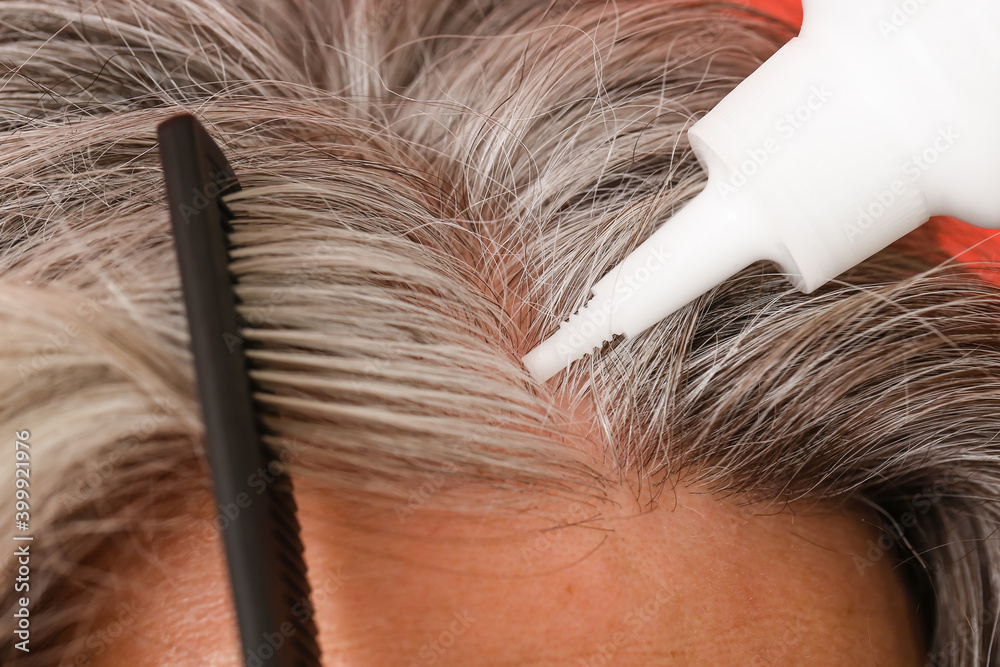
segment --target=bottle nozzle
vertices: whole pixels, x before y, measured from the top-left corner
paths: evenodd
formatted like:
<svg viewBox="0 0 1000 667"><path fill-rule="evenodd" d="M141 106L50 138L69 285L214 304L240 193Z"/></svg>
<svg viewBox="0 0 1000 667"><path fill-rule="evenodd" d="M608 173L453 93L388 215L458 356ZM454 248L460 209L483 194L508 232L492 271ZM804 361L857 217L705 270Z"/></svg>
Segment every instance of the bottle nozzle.
<svg viewBox="0 0 1000 667"><path fill-rule="evenodd" d="M1000 52L993 37L1000 22L1000 4L995 0L971 0L961 3L913 3L914 11L903 11L896 0L807 0L802 35L792 39L688 130L691 148L709 174L709 186L593 287L593 299L523 360L530 372L542 382L618 334L633 337L757 260L773 259L799 290L808 293L912 231L932 215L954 215L979 226L1000 226L1000 190L993 186L1000 164L997 112L1000 107L1000 87L983 84L1000 72Z"/></svg>
<svg viewBox="0 0 1000 667"><path fill-rule="evenodd" d="M522 362L540 382L548 379L619 334L632 338L755 261L766 258L773 243L767 227L758 223L758 218L740 196L724 203L715 188L707 188L667 222L594 286L592 299L558 328L554 334L525 356Z"/></svg>

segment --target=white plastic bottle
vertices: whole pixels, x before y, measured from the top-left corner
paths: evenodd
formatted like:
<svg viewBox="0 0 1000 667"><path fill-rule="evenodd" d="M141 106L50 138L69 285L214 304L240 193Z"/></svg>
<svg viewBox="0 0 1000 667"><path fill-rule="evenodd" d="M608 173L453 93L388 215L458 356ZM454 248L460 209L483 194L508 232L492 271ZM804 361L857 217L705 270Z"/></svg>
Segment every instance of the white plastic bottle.
<svg viewBox="0 0 1000 667"><path fill-rule="evenodd" d="M757 260L774 260L801 291L809 293L939 214L955 216L980 227L1000 228L1000 0L805 0L803 30L689 130L691 145L709 175L707 188L593 287L593 299L523 360L535 378L546 380L618 334L633 337Z"/></svg>

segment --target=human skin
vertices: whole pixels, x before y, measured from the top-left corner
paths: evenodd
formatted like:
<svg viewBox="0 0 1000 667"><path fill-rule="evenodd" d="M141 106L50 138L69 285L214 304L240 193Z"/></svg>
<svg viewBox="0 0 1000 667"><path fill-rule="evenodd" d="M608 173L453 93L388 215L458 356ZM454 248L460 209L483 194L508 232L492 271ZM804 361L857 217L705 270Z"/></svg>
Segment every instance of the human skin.
<svg viewBox="0 0 1000 667"><path fill-rule="evenodd" d="M676 484L654 497L629 485L613 485L605 502L540 499L533 514L501 515L486 509L464 516L436 509L449 506L449 487L435 481L425 503L405 501L386 512L336 500L318 483L298 478L296 492L324 666L453 665L876 665L883 667L922 665L925 651L915 607L893 557L880 551L872 519L857 511L805 503L747 507L689 484ZM238 667L240 654L222 547L216 532L192 541L213 518L211 500L191 499L192 531L170 537L154 547L160 566L134 563L123 572L131 585L118 599L138 611L121 624L111 615L96 626L115 633L76 665L151 667L155 665ZM581 430L566 442L594 461L602 461L594 441Z"/></svg>
<svg viewBox="0 0 1000 667"><path fill-rule="evenodd" d="M388 515L367 523L356 508L334 507L313 488L300 491L302 529L325 665L601 665L605 663L645 665L921 665L922 646L912 604L889 556L872 561L859 573L856 557L865 558L875 534L857 516L784 513L756 516L728 502L685 489L664 493L656 510L642 511L623 493L624 506L582 526L518 534L528 523L510 519L462 520L416 514L402 526ZM138 585L121 599L139 612L102 657L90 653L95 665L195 665L236 667L241 664L221 545L216 540L195 554L183 540L170 540L159 553L168 568L165 573L149 569L131 579ZM594 514L567 504L564 522L584 521ZM408 537L365 532L371 529L406 533Z"/></svg>
<svg viewBox="0 0 1000 667"><path fill-rule="evenodd" d="M892 557L869 558L879 536L863 513L796 503L787 507L748 507L682 483L663 492L651 506L649 494L624 486L614 490L608 503L547 502L550 519L481 515L465 519L420 506L383 514L332 500L320 485L298 478L296 494L325 665L793 665L922 665L924 646L914 604ZM199 665L233 667L242 664L221 542L214 537L193 554L189 536L177 535L159 544L160 569L145 567L132 580L140 584L120 597L140 611L93 661L92 665ZM782 0L756 0L743 2L796 24L801 23L801 3ZM191 502L196 524L212 521L211 502ZM441 501L448 491L435 489Z"/></svg>
<svg viewBox="0 0 1000 667"><path fill-rule="evenodd" d="M665 491L651 506L648 494L623 486L605 504L550 503L551 520L505 517L459 518L420 507L384 514L330 501L321 486L299 478L296 492L325 665L789 665L921 665L924 647L915 607L892 557L869 559L878 536L863 513L802 505L748 508L683 483ZM129 598L140 611L100 657L94 655L93 665L204 665L224 667L242 665L221 541L212 538L196 556L182 535L160 544L161 570L146 569ZM798 25L803 17L799 0L744 0L746 4Z"/></svg>

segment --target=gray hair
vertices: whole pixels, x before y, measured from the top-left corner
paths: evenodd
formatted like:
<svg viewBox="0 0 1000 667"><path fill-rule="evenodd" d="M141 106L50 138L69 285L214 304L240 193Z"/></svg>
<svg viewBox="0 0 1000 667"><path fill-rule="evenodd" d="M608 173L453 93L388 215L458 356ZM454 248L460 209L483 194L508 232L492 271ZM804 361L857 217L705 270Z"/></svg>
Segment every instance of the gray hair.
<svg viewBox="0 0 1000 667"><path fill-rule="evenodd" d="M609 485L633 478L660 492L683 478L756 503L864 503L880 516L881 538L855 560L862 572L881 557L897 559L910 575L928 627L929 665L996 665L1000 549L995 533L1000 501L1000 287L916 245L892 247L809 296L797 293L769 263L752 266L634 339L619 340L542 387L528 376L518 359L588 298L591 286L703 187L706 179L687 142L685 130L794 33L792 27L736 5L716 2L369 1L104 0L85 9L71 0L0 4L0 60L6 69L0 104L0 432L30 430L33 545L33 653L15 651L10 625L18 594L3 590L0 657L6 664L52 664L80 649L114 582L110 562L141 535L183 526L183 498L211 492L202 457L201 425L155 139L156 123L180 111L195 112L218 139L245 188L227 201L236 214L233 263L263 426L293 474L313 477L340 498L394 509L429 478L454 489L492 487L512 492L503 512L530 510L533 494L573 496L598 504ZM563 444L571 414L554 406L594 402L598 439L619 479ZM0 537L12 544L14 477L4 465ZM472 492L454 511L483 511Z"/></svg>

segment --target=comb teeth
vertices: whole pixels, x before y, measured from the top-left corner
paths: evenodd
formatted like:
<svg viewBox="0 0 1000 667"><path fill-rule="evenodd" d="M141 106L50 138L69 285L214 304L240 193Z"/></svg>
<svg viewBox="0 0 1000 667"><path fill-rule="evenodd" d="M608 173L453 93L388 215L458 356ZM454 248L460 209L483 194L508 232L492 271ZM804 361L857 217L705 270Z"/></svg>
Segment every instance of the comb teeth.
<svg viewBox="0 0 1000 667"><path fill-rule="evenodd" d="M296 518L297 508L294 498L291 479L282 472L271 486L270 528L272 536L270 541L274 546L275 570L282 585L282 609L288 613L284 621L291 623L292 630L287 639L292 656L292 664L303 667L318 666L321 652L316 639L318 632L314 620L314 611L310 600L311 590L306 574L306 567L303 556L304 550L300 538L300 526ZM299 608L304 609L302 613L294 613Z"/></svg>
<svg viewBox="0 0 1000 667"><path fill-rule="evenodd" d="M254 409L243 338L240 334L229 264L227 231L233 214L220 197L240 189L239 182L221 151L194 116L185 113L162 122L158 128L161 154L205 429L206 448L218 506L240 508L222 532L245 661L257 667L319 667L320 651L300 537L291 480L283 471L247 505L236 500L247 495L247 481L276 461L262 441Z"/></svg>

